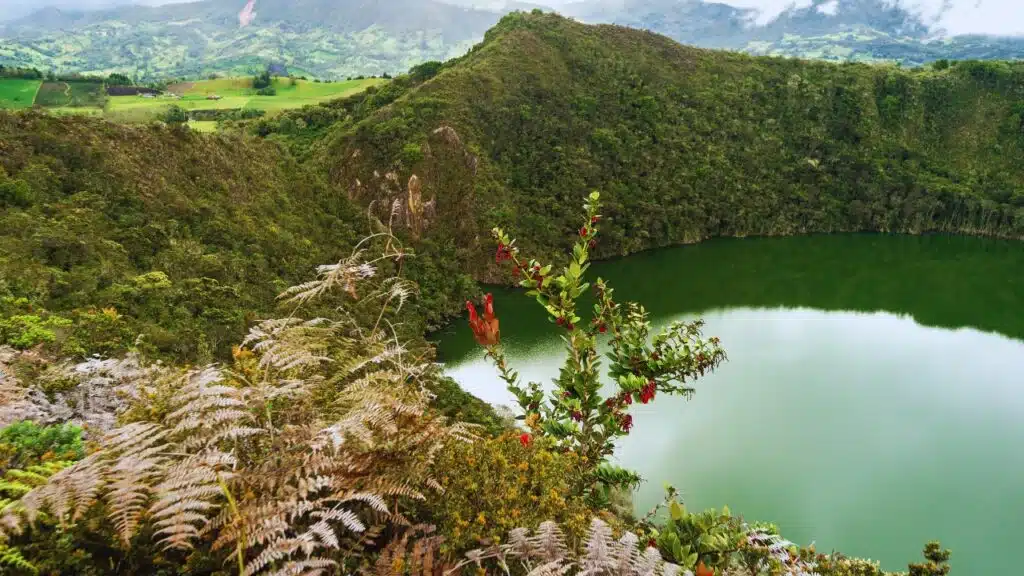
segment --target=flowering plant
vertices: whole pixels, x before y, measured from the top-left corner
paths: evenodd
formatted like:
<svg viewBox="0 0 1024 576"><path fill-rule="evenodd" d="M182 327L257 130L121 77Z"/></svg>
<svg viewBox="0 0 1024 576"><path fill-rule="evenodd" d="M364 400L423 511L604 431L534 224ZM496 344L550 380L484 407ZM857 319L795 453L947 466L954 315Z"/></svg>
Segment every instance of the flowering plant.
<svg viewBox="0 0 1024 576"><path fill-rule="evenodd" d="M561 331L568 355L551 392L546 395L538 382L521 383L518 373L509 367L502 349L492 295L485 296L484 315L479 317L474 305L468 301L471 328L477 341L485 348L524 413L517 418L524 420L530 434L549 436L559 449L575 452L588 467L588 485L623 486L638 483L639 476L606 463L606 457L613 452L615 439L628 434L635 423L629 409L633 402L648 404L660 393L690 395L695 391L688 383L718 366L726 358L717 338L701 339L702 322L676 322L651 338L651 328L645 308L632 302L621 305L614 300L612 289L599 277L592 287L596 297L591 320L585 324L578 310L579 299L591 286L584 278L590 264L589 253L596 245L601 220L599 194L594 191L584 204L585 219L572 249L571 258L560 274L554 274L552 265L522 258L517 243L498 227L492 231L497 243L496 262L511 262L520 286L548 312L549 318ZM608 373L615 386L607 397L600 378L602 365L597 339L606 337L610 348Z"/></svg>

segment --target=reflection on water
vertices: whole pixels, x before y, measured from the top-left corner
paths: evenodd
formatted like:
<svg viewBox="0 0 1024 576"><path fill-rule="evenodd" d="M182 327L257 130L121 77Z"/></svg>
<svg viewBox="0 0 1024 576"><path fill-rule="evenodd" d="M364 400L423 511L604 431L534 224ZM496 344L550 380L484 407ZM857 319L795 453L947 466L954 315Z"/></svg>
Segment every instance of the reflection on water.
<svg viewBox="0 0 1024 576"><path fill-rule="evenodd" d="M1024 345L1024 261L1019 244L972 239L864 236L722 241L651 253L597 266L595 272L608 279L621 299L638 299L650 308L656 326L699 315L707 320L706 334L719 336L730 358L716 373L699 381L693 401L659 397L657 404L634 406L634 433L622 440L616 458L648 479L635 496L638 509L646 510L661 498L663 481L676 485L693 508L727 505L750 519L775 521L791 540L881 560L885 569L896 570L917 557L925 540L939 539L954 551L954 569L979 574L1009 574L1016 569L1013 553L1024 503ZM515 291L494 291L508 357L525 378L547 383L555 376L563 358L560 341L536 304ZM493 403L512 403L510 395L460 323L441 335L441 352L449 373L474 394Z"/></svg>

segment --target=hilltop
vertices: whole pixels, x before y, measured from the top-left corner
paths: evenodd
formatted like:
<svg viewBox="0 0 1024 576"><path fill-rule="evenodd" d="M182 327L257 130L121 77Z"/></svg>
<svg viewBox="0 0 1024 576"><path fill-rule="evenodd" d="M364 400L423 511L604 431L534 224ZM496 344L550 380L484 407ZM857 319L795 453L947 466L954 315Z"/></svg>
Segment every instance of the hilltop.
<svg viewBox="0 0 1024 576"><path fill-rule="evenodd" d="M516 14L506 16L470 54L439 67L420 70L354 99L256 124L256 130L312 150L321 170L357 200L390 205L376 186L389 168L401 183L416 173L422 180L424 197L436 196L439 214L449 210L453 226L440 226L451 242L482 237L474 249L460 243L463 254L473 254L476 277L493 280L484 250L491 225L519 230L540 250L563 246L577 200L587 189L604 192L609 223L597 252L606 257L716 236L772 235L847 231L924 232L942 231L1024 237L1024 126L1017 92L1024 84L1024 64L971 62L915 70L761 57L682 46L663 36L617 26L587 26L551 14Z"/></svg>
<svg viewBox="0 0 1024 576"><path fill-rule="evenodd" d="M0 26L0 64L100 74L119 71L145 81L173 76L196 78L212 73L243 76L272 63L287 65L301 75L335 78L360 75L394 74L426 61L444 60L464 54L501 16L512 11L544 8L532 3L495 0L405 0L390 2L307 0L258 0L252 24L240 28L238 16L244 0L204 0L165 6L123 6L93 11L72 10L50 7ZM611 23L655 31L685 44L766 54L848 61L896 61L913 66L941 59L1008 59L1024 57L1024 39L986 36L949 36L922 17L885 0L813 0L803 8L791 7L769 20L756 11L703 0L590 0L563 5L562 13L588 23Z"/></svg>

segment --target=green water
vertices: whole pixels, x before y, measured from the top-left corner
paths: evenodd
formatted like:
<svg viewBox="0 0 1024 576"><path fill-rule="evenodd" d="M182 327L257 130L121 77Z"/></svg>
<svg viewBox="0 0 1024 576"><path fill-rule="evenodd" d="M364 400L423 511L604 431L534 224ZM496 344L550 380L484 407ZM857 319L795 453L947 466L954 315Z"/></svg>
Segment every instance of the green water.
<svg viewBox="0 0 1024 576"><path fill-rule="evenodd" d="M646 304L656 325L699 316L707 320L706 335L719 335L730 359L715 374L698 381L695 399L659 398L655 405L634 407L634 432L622 442L616 458L647 479L635 496L638 509L644 511L661 499L663 482L675 484L691 507L728 506L748 519L773 521L795 542L878 560L888 570L905 569L927 540L939 539L953 551L953 573L984 576L1020 573L1018 546L1024 529L1024 244L972 238L845 235L770 239L723 240L642 254L594 266L593 272L609 280L620 301L631 299ZM495 290L495 303L508 355L525 379L549 382L562 362L561 342L536 303L516 291ZM492 403L514 404L461 321L439 335L441 360L467 390Z"/></svg>

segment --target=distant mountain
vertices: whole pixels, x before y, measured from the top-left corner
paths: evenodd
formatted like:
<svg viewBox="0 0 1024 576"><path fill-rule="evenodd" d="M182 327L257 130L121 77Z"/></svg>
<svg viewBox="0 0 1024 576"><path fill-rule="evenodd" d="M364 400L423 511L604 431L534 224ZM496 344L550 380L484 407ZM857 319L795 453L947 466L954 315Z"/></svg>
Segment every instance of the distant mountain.
<svg viewBox="0 0 1024 576"><path fill-rule="evenodd" d="M511 0L255 0L255 18L249 26L241 27L238 16L245 0L206 0L155 7L136 5L89 11L46 8L0 27L0 64L96 73L119 71L144 79L224 73L250 73L274 61L302 74L329 77L398 73L426 60L444 60L467 52L505 12L537 9L537 4ZM889 60L915 65L941 59L1014 59L1024 57L1024 38L947 37L914 14L883 0L814 0L808 8L790 8L768 22L756 11L704 0L589 0L563 6L562 13L587 23L613 23L660 33L680 42L703 47L738 50L759 54L856 61Z"/></svg>
<svg viewBox="0 0 1024 576"><path fill-rule="evenodd" d="M205 0L197 2L159 6L126 6L94 11L82 11L47 8L0 27L0 64L96 73L122 71L143 79L223 73L250 73L273 60L303 73L324 77L395 73L427 60L444 60L467 51L502 14L429 0L256 0L254 22L242 28L238 15L245 4L244 0Z"/></svg>
<svg viewBox="0 0 1024 576"><path fill-rule="evenodd" d="M815 0L806 8L789 8L771 21L760 23L758 11L703 0L593 0L571 4L562 12L586 23L613 23L657 32L683 43L704 47L740 50L752 53L840 60L895 60L912 66L939 59L1024 59L1024 38L1006 38L979 36L944 37L941 29L934 28L915 14L887 0Z"/></svg>

